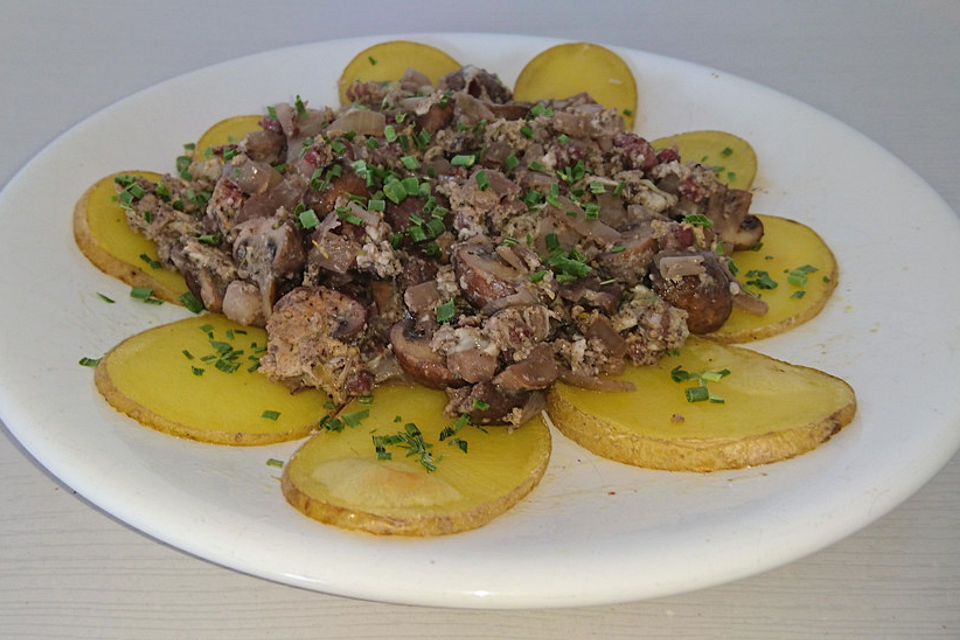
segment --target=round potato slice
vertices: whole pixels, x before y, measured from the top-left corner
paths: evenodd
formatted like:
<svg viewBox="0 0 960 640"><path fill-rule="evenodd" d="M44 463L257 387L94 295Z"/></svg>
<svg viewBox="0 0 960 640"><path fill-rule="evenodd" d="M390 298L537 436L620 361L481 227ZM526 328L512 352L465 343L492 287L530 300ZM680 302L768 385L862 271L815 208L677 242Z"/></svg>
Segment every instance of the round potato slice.
<svg viewBox="0 0 960 640"><path fill-rule="evenodd" d="M585 42L574 42L557 45L542 52L535 57L521 70L514 87L514 99L522 101L536 101L546 98L563 99L585 91L601 105L615 108L623 115L627 130L633 129L637 104L637 86L631 69L621 57L612 51L599 45Z"/></svg>
<svg viewBox="0 0 960 640"><path fill-rule="evenodd" d="M837 285L838 269L834 255L819 235L810 228L796 221L768 215L759 215L764 225L763 242L755 248L736 252L731 256L736 276L749 293L756 295L767 304L768 309L766 315L756 315L736 307L721 329L704 336L720 343L741 343L777 335L814 318L824 307Z"/></svg>
<svg viewBox="0 0 960 640"><path fill-rule="evenodd" d="M374 45L360 52L347 64L338 82L338 88L341 104L349 104L346 94L347 88L356 82L386 82L399 80L407 69L412 68L424 73L435 84L441 76L459 69L462 65L444 51L429 45L408 41L389 41Z"/></svg>
<svg viewBox="0 0 960 640"><path fill-rule="evenodd" d="M249 133L260 129L259 124L263 117L258 115L238 115L218 122L205 131L196 143L195 152L199 154L204 154L208 148L237 143Z"/></svg>
<svg viewBox="0 0 960 640"><path fill-rule="evenodd" d="M149 329L122 342L104 356L95 370L96 386L110 405L145 425L172 435L210 443L236 445L261 445L305 437L325 413L326 396L313 389L295 394L255 371L257 360L267 344L266 332L260 328L240 326L219 315L203 315Z"/></svg>
<svg viewBox="0 0 960 640"><path fill-rule="evenodd" d="M664 357L656 366L630 367L617 379L633 381L637 391L606 394L556 383L548 394L548 413L555 426L568 437L598 455L632 465L663 470L703 472L765 464L796 456L818 447L851 421L857 408L853 389L840 379L814 369L789 364L746 349L725 346L691 337L677 356Z"/></svg>
<svg viewBox="0 0 960 640"><path fill-rule="evenodd" d="M74 236L78 247L89 260L102 271L134 287L152 288L154 296L163 300L180 304L178 298L189 290L180 274L163 269L157 261L157 253L154 243L131 230L127 224L124 211L116 199L115 178L124 175L130 175L154 181L160 180L161 174L145 171L131 171L112 174L102 179L89 188L75 205L73 219Z"/></svg>
<svg viewBox="0 0 960 640"><path fill-rule="evenodd" d="M728 132L712 130L698 130L656 139L650 142L657 151L673 146L677 147L682 162L697 162L710 165L715 168L718 179L732 188L747 190L751 187L757 172L757 156L751 145L745 140Z"/></svg>
<svg viewBox="0 0 960 640"><path fill-rule="evenodd" d="M478 428L470 425L454 426L458 423L441 415L447 400L445 393L420 387L386 386L375 389L371 404L352 403L343 409L338 420L303 445L285 466L281 484L288 503L314 519L343 528L382 534L421 536L450 534L482 526L520 501L540 482L550 456L550 433L539 416L513 431L501 426ZM441 441L440 435L445 428L458 429Z"/></svg>

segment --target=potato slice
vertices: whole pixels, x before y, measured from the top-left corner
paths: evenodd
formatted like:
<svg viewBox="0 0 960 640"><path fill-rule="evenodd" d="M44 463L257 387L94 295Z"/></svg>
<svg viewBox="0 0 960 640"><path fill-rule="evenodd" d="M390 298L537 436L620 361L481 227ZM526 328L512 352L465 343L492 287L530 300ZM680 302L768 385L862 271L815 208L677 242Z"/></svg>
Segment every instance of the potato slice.
<svg viewBox="0 0 960 640"><path fill-rule="evenodd" d="M304 444L284 467L282 489L289 503L310 517L335 526L374 533L419 536L449 534L482 526L520 501L539 483L548 463L551 445L549 432L539 416L512 432L501 426L479 428L468 425L443 441L438 438L442 430L456 422L440 415L447 400L445 393L421 387L386 386L375 389L372 403L365 405L355 402L347 406L339 416L359 418L358 412L369 411L358 426L344 426L341 432L324 430ZM378 459L373 437L404 433L407 424L416 425L437 469L428 471L417 454L407 456L408 450L396 445L384 447L391 456L389 460ZM456 438L467 442L467 453L459 449Z"/></svg>
<svg viewBox="0 0 960 640"><path fill-rule="evenodd" d="M757 156L751 145L745 140L728 132L712 130L698 130L656 139L650 142L657 151L676 145L682 162L698 162L715 167L718 179L732 188L747 190L751 187L757 172Z"/></svg>
<svg viewBox="0 0 960 640"><path fill-rule="evenodd" d="M779 361L755 352L691 337L678 355L665 357L656 366L630 367L618 378L634 382L637 391L605 394L556 383L548 395L548 412L555 426L568 437L598 455L629 464L656 469L703 472L765 464L789 458L814 449L851 421L856 410L855 394L849 384L824 372ZM716 381L705 381L706 391L724 402L687 401L686 388L699 386L693 379L678 383L673 380L674 369L679 366L684 371L714 378L725 369L731 373Z"/></svg>
<svg viewBox="0 0 960 640"><path fill-rule="evenodd" d="M100 180L86 191L75 206L73 218L74 237L78 247L89 260L102 271L134 287L147 287L153 289L154 296L163 300L179 304L178 298L189 289L180 274L150 265L156 263L157 255L154 243L131 230L127 224L124 211L117 202L114 180L117 176L132 175L154 181L161 179L161 174L145 171L131 171L112 174Z"/></svg>
<svg viewBox="0 0 960 640"><path fill-rule="evenodd" d="M98 390L113 407L149 427L177 436L210 443L237 445L259 445L305 437L325 412L326 395L312 389L292 395L288 389L251 369L260 350L267 344L266 332L258 328L241 326L218 315L202 315L149 329L122 342L104 356L96 368L95 379ZM230 350L243 351L237 355ZM227 372L235 364L235 371Z"/></svg>
<svg viewBox="0 0 960 640"><path fill-rule="evenodd" d="M348 104L346 89L355 82L381 81L398 81L409 67L426 74L435 85L441 76L459 69L462 65L444 51L430 45L408 41L389 41L374 45L360 52L347 64L338 82L338 87L341 104Z"/></svg>
<svg viewBox="0 0 960 640"><path fill-rule="evenodd" d="M838 269L834 255L819 235L810 228L796 221L768 215L760 215L765 231L761 245L753 249L735 252L732 257L739 281L745 285L747 290L758 295L768 306L767 314L760 316L735 308L725 324L718 330L705 336L720 343L735 343L751 341L779 334L810 320L822 310L837 285ZM759 288L771 286L763 274L777 284L774 288Z"/></svg>
<svg viewBox="0 0 960 640"><path fill-rule="evenodd" d="M637 104L637 86L631 69L621 57L612 51L599 45L585 42L563 43L547 49L529 61L521 71L515 83L514 98L523 101L536 101L546 98L563 99L586 91L592 98L608 108L615 107L623 115L628 132L633 129Z"/></svg>
<svg viewBox="0 0 960 640"><path fill-rule="evenodd" d="M202 155L210 147L215 147L239 142L244 137L249 133L260 129L259 124L263 117L259 115L239 115L219 121L205 131L196 143L195 152Z"/></svg>

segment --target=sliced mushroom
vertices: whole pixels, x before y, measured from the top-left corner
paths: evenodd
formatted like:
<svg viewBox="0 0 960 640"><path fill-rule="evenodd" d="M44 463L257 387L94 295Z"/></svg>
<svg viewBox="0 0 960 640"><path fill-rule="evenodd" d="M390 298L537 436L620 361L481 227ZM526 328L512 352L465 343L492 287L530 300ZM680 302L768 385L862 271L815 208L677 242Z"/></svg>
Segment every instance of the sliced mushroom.
<svg viewBox="0 0 960 640"><path fill-rule="evenodd" d="M235 280L228 285L223 298L222 309L224 315L231 320L245 326L264 326L266 321L262 305L262 299L259 289L255 284L241 280Z"/></svg>
<svg viewBox="0 0 960 640"><path fill-rule="evenodd" d="M449 401L444 411L445 414L452 417L467 414L472 424L486 424L501 423L509 420L510 413L525 406L529 397L532 392L528 391L513 393L509 393L491 381L485 381L466 387L446 389Z"/></svg>
<svg viewBox="0 0 960 640"><path fill-rule="evenodd" d="M468 301L477 308L483 308L496 300L517 293L519 286L525 278L523 274L504 262L487 246L477 243L463 243L452 247L451 260L459 285Z"/></svg>
<svg viewBox="0 0 960 640"><path fill-rule="evenodd" d="M723 325L733 309L733 297L730 290L730 280L717 255L711 251L678 255L658 255L655 259L658 268L652 270L650 276L654 291L673 306L688 311L687 325L690 333L701 334L711 332Z"/></svg>
<svg viewBox="0 0 960 640"><path fill-rule="evenodd" d="M506 392L512 392L545 389L551 385L559 376L553 349L549 344L542 343L534 347L529 356L523 360L507 367L494 378L493 382Z"/></svg>
<svg viewBox="0 0 960 640"><path fill-rule="evenodd" d="M426 386L439 389L463 385L463 380L447 367L444 356L431 350L429 337L415 334L411 320L396 323L390 330L390 342L397 361L406 373L417 382Z"/></svg>
<svg viewBox="0 0 960 640"><path fill-rule="evenodd" d="M254 282L260 290L264 316L269 317L282 281L296 277L304 266L305 256L298 232L291 221L279 217L250 219L237 225L234 229L233 255L239 277Z"/></svg>
<svg viewBox="0 0 960 640"><path fill-rule="evenodd" d="M212 312L220 312L228 285L237 278L237 272L228 254L218 247L206 244L193 237L184 237L172 250L169 255L170 260L184 278L190 291L203 302L206 309Z"/></svg>
<svg viewBox="0 0 960 640"><path fill-rule="evenodd" d="M470 348L457 351L451 351L447 353L446 360L447 367L456 376L471 384L492 379L495 375L498 364L497 358L477 348Z"/></svg>
<svg viewBox="0 0 960 640"><path fill-rule="evenodd" d="M744 250L754 246L760 241L764 233L764 227L760 218L752 214L747 214L735 232L729 235L729 239L735 250Z"/></svg>

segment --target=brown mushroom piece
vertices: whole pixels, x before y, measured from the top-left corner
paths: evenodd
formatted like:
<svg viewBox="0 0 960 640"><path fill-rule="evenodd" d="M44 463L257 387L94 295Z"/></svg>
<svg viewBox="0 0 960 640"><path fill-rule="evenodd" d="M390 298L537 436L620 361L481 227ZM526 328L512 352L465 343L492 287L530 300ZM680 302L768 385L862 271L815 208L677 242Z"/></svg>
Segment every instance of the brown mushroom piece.
<svg viewBox="0 0 960 640"><path fill-rule="evenodd" d="M230 282L236 279L237 272L228 254L217 246L210 245L192 237L184 237L179 244L174 246L169 255L170 260L184 278L191 293L201 301L206 309L216 313L221 311L225 293Z"/></svg>
<svg viewBox="0 0 960 640"><path fill-rule="evenodd" d="M528 357L521 361L508 366L493 379L494 383L504 391L511 392L546 389L557 379L559 373L555 358L553 349L549 344L540 343L533 349Z"/></svg>
<svg viewBox="0 0 960 640"><path fill-rule="evenodd" d="M523 274L504 262L491 248L478 243L463 243L451 247L451 261L456 277L465 297L476 308L481 309L497 300L517 293L519 284L524 280Z"/></svg>
<svg viewBox="0 0 960 640"><path fill-rule="evenodd" d="M743 219L736 231L730 234L729 239L733 246L734 250L743 250L748 249L756 245L762 239L764 232L764 228L761 219L755 215L751 214L747 214Z"/></svg>
<svg viewBox="0 0 960 640"><path fill-rule="evenodd" d="M708 199L705 214L712 222L711 230L720 240L736 250L748 249L763 237L763 225L759 218L748 213L752 200L752 194L748 191L728 188L724 185L718 183L713 186Z"/></svg>
<svg viewBox="0 0 960 640"><path fill-rule="evenodd" d="M501 104L509 102L512 98L512 91L502 83L497 75L472 65L467 65L438 79L438 89L448 89L456 92L464 91L471 96L488 102Z"/></svg>
<svg viewBox="0 0 960 640"><path fill-rule="evenodd" d="M419 334L415 331L412 321L406 320L393 325L390 332L390 341L393 352L401 368L415 381L425 386L438 389L463 385L463 380L447 367L445 357L433 351L430 347L430 340L428 336Z"/></svg>
<svg viewBox="0 0 960 640"><path fill-rule="evenodd" d="M259 289L255 284L241 280L235 280L227 286L223 299L222 306L223 314L231 320L245 326L265 326L266 318L263 312L262 299Z"/></svg>
<svg viewBox="0 0 960 640"><path fill-rule="evenodd" d="M617 252L608 251L599 255L598 262L604 274L616 279L627 285L634 285L641 281L646 275L652 264L654 255L658 249L658 243L649 222L631 225L622 233L623 239L619 245Z"/></svg>
<svg viewBox="0 0 960 640"><path fill-rule="evenodd" d="M328 184L317 190L312 187L306 190L303 196L304 204L315 211L321 217L334 210L338 198L343 197L358 196L367 199L370 195L364 179L360 177L351 169L346 169L341 176L335 178Z"/></svg>
<svg viewBox="0 0 960 640"><path fill-rule="evenodd" d="M286 156L286 138L282 133L265 129L261 129L248 133L240 143L241 150L254 161L262 161L271 164L280 163Z"/></svg>
<svg viewBox="0 0 960 640"><path fill-rule="evenodd" d="M450 371L456 376L471 384L492 379L496 373L498 362L496 357L475 347L461 350L448 352L446 356L446 364Z"/></svg>
<svg viewBox="0 0 960 640"><path fill-rule="evenodd" d="M472 424L493 424L508 421L511 415L515 410L522 409L527 403L531 394L539 392L524 391L512 393L507 391L490 381L484 381L471 386L445 389L450 400L444 410L445 415L452 417L467 415Z"/></svg>
<svg viewBox="0 0 960 640"><path fill-rule="evenodd" d="M282 281L295 278L303 268L305 261L305 256L298 232L291 221L278 217L256 218L242 222L234 228L233 255L237 268L237 275L256 284L260 290L264 316L269 317Z"/></svg>
<svg viewBox="0 0 960 640"><path fill-rule="evenodd" d="M651 270L650 277L654 292L674 306L688 312L687 327L691 333L704 334L720 328L730 315L733 305L730 280L718 256L712 252L669 253L663 252L654 258L655 268Z"/></svg>
<svg viewBox="0 0 960 640"><path fill-rule="evenodd" d="M449 124L453 116L454 109L453 103L448 100L443 104L434 104L430 106L426 113L417 116L417 122L421 128L425 130L432 135Z"/></svg>

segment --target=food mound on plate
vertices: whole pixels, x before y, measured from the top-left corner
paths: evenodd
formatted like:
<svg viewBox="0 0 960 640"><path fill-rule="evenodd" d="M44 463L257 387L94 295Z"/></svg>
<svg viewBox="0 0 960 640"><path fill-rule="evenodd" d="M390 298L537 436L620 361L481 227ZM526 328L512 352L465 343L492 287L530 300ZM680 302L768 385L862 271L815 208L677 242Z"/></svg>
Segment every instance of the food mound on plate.
<svg viewBox="0 0 960 640"><path fill-rule="evenodd" d="M184 156L179 173L156 182L134 177L123 184L129 225L155 243L161 264L180 273L203 306L241 324L265 326L270 340L259 371L293 390L316 386L340 405L386 381L403 377L447 392L446 416L468 415L473 424L523 423L544 406L544 392L556 381L596 389L629 387L602 377L621 372L627 363L647 365L683 345L689 333L705 334L720 328L735 305L764 311L733 276L721 255L756 244L764 227L749 211L751 193L723 185L709 166L682 162L673 148L656 152L645 138L625 131L622 117L584 94L534 103L517 101L495 75L469 65L440 78L434 87L425 75L409 70L398 83L358 82L346 89L350 103L338 109L314 108L300 99L271 106L257 129L236 142Z"/></svg>

